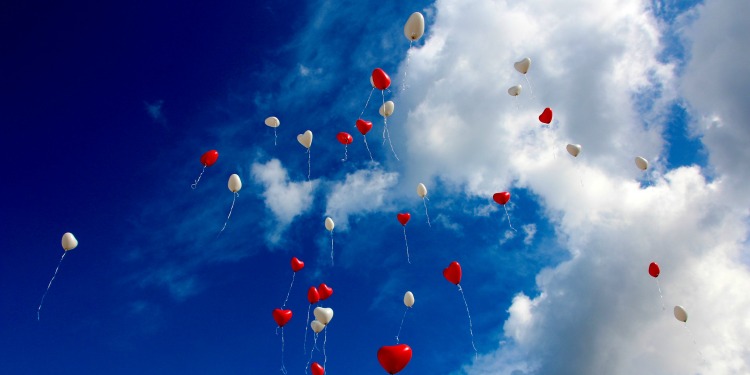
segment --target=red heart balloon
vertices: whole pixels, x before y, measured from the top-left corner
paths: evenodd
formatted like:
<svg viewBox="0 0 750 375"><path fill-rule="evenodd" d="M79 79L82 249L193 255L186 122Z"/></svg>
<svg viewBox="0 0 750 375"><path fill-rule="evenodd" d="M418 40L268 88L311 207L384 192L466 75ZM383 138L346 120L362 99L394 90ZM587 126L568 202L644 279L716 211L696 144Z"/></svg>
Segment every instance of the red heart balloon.
<svg viewBox="0 0 750 375"><path fill-rule="evenodd" d="M443 275L448 281L457 285L459 284L462 276L462 272L461 267L459 263L454 260L448 267L443 270Z"/></svg>
<svg viewBox="0 0 750 375"><path fill-rule="evenodd" d="M390 85L391 81L390 77L380 68L377 68L373 70L371 77L374 87L378 89L383 90L387 89Z"/></svg>
<svg viewBox="0 0 750 375"><path fill-rule="evenodd" d="M510 193L508 192L498 192L500 193L495 193L493 196L493 200L497 203L501 205L505 205L510 199Z"/></svg>
<svg viewBox="0 0 750 375"><path fill-rule="evenodd" d="M311 366L311 369L312 375L324 375L325 371L323 367L319 364L317 362L313 362Z"/></svg>
<svg viewBox="0 0 750 375"><path fill-rule="evenodd" d="M219 155L217 150L211 150L206 152L201 156L200 160L201 164L202 164L206 167L212 166L217 160Z"/></svg>
<svg viewBox="0 0 750 375"><path fill-rule="evenodd" d="M337 140L341 143L345 145L352 144L353 140L352 136L348 133L344 132L339 132L337 135Z"/></svg>
<svg viewBox="0 0 750 375"><path fill-rule="evenodd" d="M308 290L307 298L311 305L317 303L320 299L320 295L317 289L315 286L311 286Z"/></svg>
<svg viewBox="0 0 750 375"><path fill-rule="evenodd" d="M304 262L295 257L293 257L290 262L292 270L295 272L296 272L304 268Z"/></svg>
<svg viewBox="0 0 750 375"><path fill-rule="evenodd" d="M657 263L656 262L652 262L649 266L648 271L651 276L655 278L659 276L660 272L660 269Z"/></svg>
<svg viewBox="0 0 750 375"><path fill-rule="evenodd" d="M373 126L372 122L361 119L356 120L356 126L359 131L362 135L366 135L372 128Z"/></svg>
<svg viewBox="0 0 750 375"><path fill-rule="evenodd" d="M410 219L410 213L400 213L396 215L398 220L404 227L407 224Z"/></svg>
<svg viewBox="0 0 750 375"><path fill-rule="evenodd" d="M384 346L379 349L377 353L378 360L383 368L390 374L396 374L406 367L412 357L412 350L407 344L397 344L399 345L388 346Z"/></svg>
<svg viewBox="0 0 750 375"><path fill-rule="evenodd" d="M319 296L320 296L320 300L325 300L330 297L333 293L333 289L325 284L326 283L321 283L318 288Z"/></svg>
<svg viewBox="0 0 750 375"><path fill-rule="evenodd" d="M552 110L548 107L546 108L545 108L541 115L539 117L539 121L546 124L550 124L552 120Z"/></svg>
<svg viewBox="0 0 750 375"><path fill-rule="evenodd" d="M283 310L278 308L273 310L273 317L279 327L283 327L292 317L292 311L290 310Z"/></svg>

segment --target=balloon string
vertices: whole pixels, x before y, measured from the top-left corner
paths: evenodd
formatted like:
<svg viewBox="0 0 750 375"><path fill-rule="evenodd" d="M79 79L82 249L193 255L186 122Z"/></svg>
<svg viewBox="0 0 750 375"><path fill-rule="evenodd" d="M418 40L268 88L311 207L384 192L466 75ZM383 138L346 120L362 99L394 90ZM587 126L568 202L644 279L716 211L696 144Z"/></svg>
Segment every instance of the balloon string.
<svg viewBox="0 0 750 375"><path fill-rule="evenodd" d="M423 203L425 208L425 212L429 228L431 225L427 208L426 203L427 198L425 197L423 197Z"/></svg>
<svg viewBox="0 0 750 375"><path fill-rule="evenodd" d="M203 168L201 172L198 177L191 186L192 189L196 189L199 182L203 174L204 173L207 166L207 165L204 164Z"/></svg>
<svg viewBox="0 0 750 375"><path fill-rule="evenodd" d="M371 152L367 143L366 136L367 135L363 135L365 146L366 144L366 148L371 159L371 161L375 161L374 160L372 156Z"/></svg>
<svg viewBox="0 0 750 375"><path fill-rule="evenodd" d="M696 349L701 357L705 360L705 358L702 353L698 347L696 340L691 331L687 325L687 323L684 324L684 325L690 336Z"/></svg>
<svg viewBox="0 0 750 375"><path fill-rule="evenodd" d="M331 255L332 267L334 264L334 248L333 231L330 231L331 245Z"/></svg>
<svg viewBox="0 0 750 375"><path fill-rule="evenodd" d="M324 359L324 363L323 367L325 371L327 359L326 349L327 335L327 325L324 329L324 342L323 349Z"/></svg>
<svg viewBox="0 0 750 375"><path fill-rule="evenodd" d="M402 317L401 323L397 334L396 336L396 340L397 344L399 343L399 339L400 333L402 329L405 319L406 316L408 312L409 308L407 307Z"/></svg>
<svg viewBox="0 0 750 375"><path fill-rule="evenodd" d="M665 306L662 293L658 279L659 278L655 278L656 282L660 297L662 304L662 308L663 312L665 310Z"/></svg>
<svg viewBox="0 0 750 375"><path fill-rule="evenodd" d="M346 144L345 147L345 158L341 160L343 161L346 161L348 158L348 150L347 152L348 148Z"/></svg>
<svg viewBox="0 0 750 375"><path fill-rule="evenodd" d="M274 144L276 147L277 143L277 131L275 127L274 128Z"/></svg>
<svg viewBox="0 0 750 375"><path fill-rule="evenodd" d="M318 333L315 333L314 336L314 344L312 348L311 349L310 356L306 365L305 369L309 368L310 364L312 361L312 359L314 351L317 347L317 345Z"/></svg>
<svg viewBox="0 0 750 375"><path fill-rule="evenodd" d="M308 306L307 316L305 324L306 330L305 328L305 333L303 345L303 354L306 353L306 339L307 333L309 326L309 322L310 314L312 303Z"/></svg>
<svg viewBox="0 0 750 375"><path fill-rule="evenodd" d="M407 88L406 81L407 83L407 74L410 63L410 59L412 46L414 41L410 39L410 43L409 48L407 51L407 60L402 83L402 90L400 91L405 91Z"/></svg>
<svg viewBox="0 0 750 375"><path fill-rule="evenodd" d="M389 144L393 154L396 159L396 160L400 161L400 160L395 152L393 145L390 138L390 134L387 128L387 123L385 128Z"/></svg>
<svg viewBox="0 0 750 375"><path fill-rule="evenodd" d="M311 153L310 148L307 149L308 159L308 173L307 177L309 183L310 180L311 170Z"/></svg>
<svg viewBox="0 0 750 375"><path fill-rule="evenodd" d="M284 360L284 343L285 345L284 338L284 329L285 328L281 327L281 371L283 374L287 374L287 371L285 367Z"/></svg>
<svg viewBox="0 0 750 375"><path fill-rule="evenodd" d="M288 301L290 293L292 289L293 283L294 285L294 280L296 275L296 271L295 273L294 271L293 276L288 292L288 293L284 302L282 306L282 308L285 307L285 306Z"/></svg>
<svg viewBox="0 0 750 375"><path fill-rule="evenodd" d="M49 282L46 290L41 299L38 309L37 316L39 322L40 318L40 311L42 307L43 302L52 284L52 283L56 276L60 267L62 261L64 257L67 253L67 251L64 251L56 268L52 278Z"/></svg>
<svg viewBox="0 0 750 375"><path fill-rule="evenodd" d="M505 206L504 204L503 206L505 210L508 222L511 229L517 232L517 230L512 226L509 215L506 204Z"/></svg>
<svg viewBox="0 0 750 375"><path fill-rule="evenodd" d="M359 117L361 119L368 105L375 88L373 87L369 95L365 105Z"/></svg>
<svg viewBox="0 0 750 375"><path fill-rule="evenodd" d="M405 226L403 226L403 229L405 241L407 258L408 263L411 264L410 259L408 244L406 233Z"/></svg>
<svg viewBox="0 0 750 375"><path fill-rule="evenodd" d="M457 283L458 289L461 293L462 297L464 301L469 321L469 329L471 337L471 340L472 346L475 352L475 359L478 359L478 352L476 347L474 343L474 337L473 333L471 316L470 316L468 304L465 297L462 287L458 284Z"/></svg>
<svg viewBox="0 0 750 375"><path fill-rule="evenodd" d="M222 228L217 236L217 239L219 236L225 229L231 216L236 199L239 195L238 192L234 192L233 196L233 200L230 208L229 213L223 227Z"/></svg>
<svg viewBox="0 0 750 375"><path fill-rule="evenodd" d="M535 97L533 92L533 88L527 76L527 74L523 74L525 79L527 83L528 84L532 99L536 98Z"/></svg>
<svg viewBox="0 0 750 375"><path fill-rule="evenodd" d="M392 143L390 138L390 134L387 125L387 116L385 115L383 116L384 120L383 139L383 145L385 144L386 140L387 139L393 154L396 159L396 160L400 161L395 151ZM385 113L385 109L384 105L385 103L384 96L384 90L381 90L381 91L383 103L384 114Z"/></svg>

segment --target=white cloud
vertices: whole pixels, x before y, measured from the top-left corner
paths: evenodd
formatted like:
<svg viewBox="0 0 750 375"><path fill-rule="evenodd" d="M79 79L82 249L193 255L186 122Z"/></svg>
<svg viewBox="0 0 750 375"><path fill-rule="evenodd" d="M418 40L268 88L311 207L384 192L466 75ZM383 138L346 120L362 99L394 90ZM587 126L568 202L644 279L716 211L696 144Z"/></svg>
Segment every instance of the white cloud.
<svg viewBox="0 0 750 375"><path fill-rule="evenodd" d="M312 205L314 197L312 193L318 181L291 182L286 170L278 159L273 159L264 164L254 163L251 169L254 180L263 185L265 189L263 195L267 207L274 215L277 224L268 234L268 240L272 243L278 243L283 233L296 217L306 212Z"/></svg>
<svg viewBox="0 0 750 375"><path fill-rule="evenodd" d="M326 216L330 217L336 222L336 229L347 230L349 223L349 216L354 215L361 215L382 210L389 209L390 203L385 194L398 182L398 174L393 172L385 172L381 170L375 169L373 170L359 170L346 176L344 181L333 185L327 199Z"/></svg>
<svg viewBox="0 0 750 375"><path fill-rule="evenodd" d="M532 243L537 231L536 224L532 223L531 224L527 224L522 226L522 230L524 231L525 235L524 240L524 244L529 245Z"/></svg>
<svg viewBox="0 0 750 375"><path fill-rule="evenodd" d="M517 295L510 306L502 344L463 370L470 374L573 374L700 373L723 374L750 372L750 349L744 343L750 335L750 321L745 317L750 305L750 274L740 255L747 250L747 197L732 201L749 179L750 131L738 125L750 109L745 104L749 64L743 46L750 34L730 30L743 29L742 10L750 5L736 4L737 9L717 9L721 2L708 1L696 23L685 30L686 37L694 39L693 56L710 56L709 60L687 65L683 90L695 114L716 120L700 129L718 173L715 182L706 181L703 170L694 166L665 171L659 157L663 155L665 110L679 92L673 64L661 62L660 25L654 18L648 1L583 0L562 2L550 0L509 4L505 1L478 0L468 3L452 0L440 0L425 44L410 57L410 88L399 97L399 107L412 109L395 115L394 122L409 124L391 131L407 151L403 176L426 181L438 179L470 196L490 197L495 191L524 187L537 196L557 235L559 244L570 252L572 258L537 275L538 296ZM517 106L504 90L525 80L511 66L523 56L531 56L535 99L524 91ZM644 155L655 167L650 188L642 188L636 179L645 177L633 165L633 156ZM663 312L655 284L646 271L651 260L662 264L661 286L668 309ZM671 307L677 304L687 307L695 345L686 329L672 317ZM557 128L542 129L536 117L547 105L554 110ZM570 158L562 151L568 142L583 144L582 158ZM530 244L537 227L523 227ZM726 71L716 67L736 60Z"/></svg>

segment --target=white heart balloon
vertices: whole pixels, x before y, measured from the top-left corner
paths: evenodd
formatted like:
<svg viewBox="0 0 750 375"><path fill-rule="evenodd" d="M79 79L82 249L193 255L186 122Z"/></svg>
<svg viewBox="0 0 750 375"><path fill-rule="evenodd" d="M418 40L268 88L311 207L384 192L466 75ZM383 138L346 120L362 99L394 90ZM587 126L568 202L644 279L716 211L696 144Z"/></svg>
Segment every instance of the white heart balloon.
<svg viewBox="0 0 750 375"><path fill-rule="evenodd" d="M526 57L526 58L514 63L514 68L519 72L522 74L526 74L528 71L530 67L531 62L530 58Z"/></svg>
<svg viewBox="0 0 750 375"><path fill-rule="evenodd" d="M300 144L309 149L311 146L313 138L313 133L309 130L306 131L306 132L297 136L297 139Z"/></svg>
<svg viewBox="0 0 750 375"><path fill-rule="evenodd" d="M74 235L72 233L68 232L63 235L61 243L64 250L67 251L71 250L77 247L78 246L78 242Z"/></svg>
<svg viewBox="0 0 750 375"><path fill-rule="evenodd" d="M239 176L236 174L232 174L229 179L228 183L228 187L231 192L236 193L242 188L242 183Z"/></svg>
<svg viewBox="0 0 750 375"><path fill-rule="evenodd" d="M419 12L414 12L408 19L404 27L404 34L407 39L411 41L415 41L419 39L423 36L425 27L425 21L423 15Z"/></svg>
<svg viewBox="0 0 750 375"><path fill-rule="evenodd" d="M639 156L635 158L635 163L636 165L639 169L644 171L648 169L649 162L644 158Z"/></svg>
<svg viewBox="0 0 750 375"><path fill-rule="evenodd" d="M395 103L392 101L388 101L381 105L381 106L379 110L380 115L384 117L388 117L392 115L394 113L395 107Z"/></svg>
<svg viewBox="0 0 750 375"><path fill-rule="evenodd" d="M574 157L576 157L580 154L581 150L581 145L577 144L568 144L566 147L567 152Z"/></svg>
<svg viewBox="0 0 750 375"><path fill-rule="evenodd" d="M265 124L270 127L275 128L279 126L280 124L279 118L272 116L265 119Z"/></svg>
<svg viewBox="0 0 750 375"><path fill-rule="evenodd" d="M423 198L427 195L427 190L426 186L422 183L419 183L416 190L418 195Z"/></svg>
<svg viewBox="0 0 750 375"><path fill-rule="evenodd" d="M320 333L325 327L325 325L319 321L317 320L315 320L311 322L311 329L316 333Z"/></svg>
<svg viewBox="0 0 750 375"><path fill-rule="evenodd" d="M674 307L674 315L676 319L682 322L686 322L688 318L686 310L681 306L678 305Z"/></svg>
<svg viewBox="0 0 750 375"><path fill-rule="evenodd" d="M327 325L331 320L333 316L333 309L329 308L320 307L316 307L314 310L314 315L316 319L316 320L325 325Z"/></svg>
<svg viewBox="0 0 750 375"><path fill-rule="evenodd" d="M325 228L329 231L333 231L335 224L331 217L327 217L325 220Z"/></svg>
<svg viewBox="0 0 750 375"><path fill-rule="evenodd" d="M415 302L415 298L412 292L411 291L407 291L404 296L404 303L407 307L411 308L414 304Z"/></svg>
<svg viewBox="0 0 750 375"><path fill-rule="evenodd" d="M521 85L518 85L510 87L507 91L510 96L519 96L522 90L522 86Z"/></svg>

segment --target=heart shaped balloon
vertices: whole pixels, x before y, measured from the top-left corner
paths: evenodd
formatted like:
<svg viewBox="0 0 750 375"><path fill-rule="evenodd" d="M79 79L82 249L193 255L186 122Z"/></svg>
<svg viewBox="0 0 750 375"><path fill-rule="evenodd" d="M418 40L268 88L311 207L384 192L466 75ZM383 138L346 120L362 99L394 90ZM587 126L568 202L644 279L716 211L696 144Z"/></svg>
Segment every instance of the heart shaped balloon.
<svg viewBox="0 0 750 375"><path fill-rule="evenodd" d="M311 286L308 290L307 297L310 304L314 304L318 302L320 300L320 296L318 291L316 287L315 286Z"/></svg>
<svg viewBox="0 0 750 375"><path fill-rule="evenodd" d="M410 219L410 213L398 213L397 216L398 221L404 226L407 224Z"/></svg>
<svg viewBox="0 0 750 375"><path fill-rule="evenodd" d="M274 128L280 126L280 122L278 118L273 116L266 118L264 122L267 126Z"/></svg>
<svg viewBox="0 0 750 375"><path fill-rule="evenodd" d="M325 284L326 283L321 283L318 287L318 291L320 296L320 300L325 300L329 298L333 293L333 289Z"/></svg>
<svg viewBox="0 0 750 375"><path fill-rule="evenodd" d="M323 331L324 328L325 330L325 325L319 321L317 320L315 320L311 322L311 328L315 333L319 333Z"/></svg>
<svg viewBox="0 0 750 375"><path fill-rule="evenodd" d="M657 263L656 262L652 262L649 266L648 271L651 276L655 278L659 276L660 272L660 269Z"/></svg>
<svg viewBox="0 0 750 375"><path fill-rule="evenodd" d="M329 308L320 307L316 307L313 312L316 319L316 320L325 325L327 325L331 320L334 314L333 309Z"/></svg>
<svg viewBox="0 0 750 375"><path fill-rule="evenodd" d="M454 260L448 267L443 270L443 275L448 281L457 285L460 283L462 275L461 267L459 263Z"/></svg>
<svg viewBox="0 0 750 375"><path fill-rule="evenodd" d="M522 90L522 86L521 85L518 85L510 87L507 91L510 96L519 96Z"/></svg>
<svg viewBox="0 0 750 375"><path fill-rule="evenodd" d="M356 126L359 131L362 135L366 135L372 128L373 126L372 122L361 119L356 120Z"/></svg>
<svg viewBox="0 0 750 375"><path fill-rule="evenodd" d="M345 145L351 144L353 142L353 138L349 133L343 132L339 132L337 135L337 140L341 143Z"/></svg>
<svg viewBox="0 0 750 375"><path fill-rule="evenodd" d="M313 137L313 133L309 130L308 129L305 133L297 135L297 139L300 144L309 149L311 146L312 141Z"/></svg>
<svg viewBox="0 0 750 375"><path fill-rule="evenodd" d="M580 153L582 148L581 145L577 144L568 144L566 147L567 152L574 157L577 157Z"/></svg>
<svg viewBox="0 0 750 375"><path fill-rule="evenodd" d="M539 116L539 121L546 124L550 124L552 120L552 115L553 117L552 110L548 107L544 109L544 111Z"/></svg>
<svg viewBox="0 0 750 375"><path fill-rule="evenodd" d="M324 375L325 371L323 367L319 364L317 362L313 362L311 366L311 369L312 375Z"/></svg>
<svg viewBox="0 0 750 375"><path fill-rule="evenodd" d="M383 346L378 350L377 355L378 361L388 374L395 374L406 368L412 357L412 350L407 344L397 344L399 345L387 346Z"/></svg>
<svg viewBox="0 0 750 375"><path fill-rule="evenodd" d="M495 193L493 196L493 200L497 203L501 205L504 205L509 201L510 197L510 193L508 192L498 192L500 193Z"/></svg>
<svg viewBox="0 0 750 375"><path fill-rule="evenodd" d="M217 150L211 150L206 152L201 156L200 160L201 164L205 166L206 167L212 166L217 160L219 155Z"/></svg>
<svg viewBox="0 0 750 375"><path fill-rule="evenodd" d="M78 246L78 242L74 235L70 232L66 232L63 236L61 242L62 246L65 251L68 251L74 249Z"/></svg>
<svg viewBox="0 0 750 375"><path fill-rule="evenodd" d="M273 310L273 317L279 327L283 327L292 317L292 310L283 310L278 308Z"/></svg>
<svg viewBox="0 0 750 375"><path fill-rule="evenodd" d="M526 74L528 71L530 67L531 62L530 58L526 57L526 58L514 63L514 67L518 72L522 74Z"/></svg>
<svg viewBox="0 0 750 375"><path fill-rule="evenodd" d="M298 257L293 257L290 262L293 272L296 272L304 268L305 263L297 258Z"/></svg>
<svg viewBox="0 0 750 375"><path fill-rule="evenodd" d="M391 81L390 77L381 68L377 68L372 71L371 77L371 81L374 87L378 89L383 90L387 89L391 85Z"/></svg>

